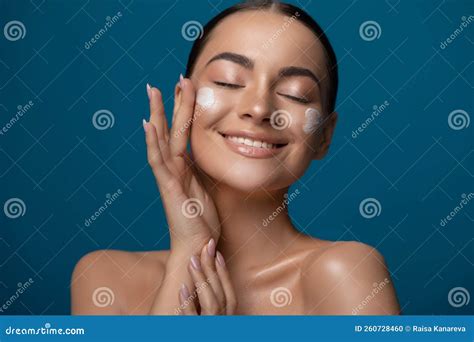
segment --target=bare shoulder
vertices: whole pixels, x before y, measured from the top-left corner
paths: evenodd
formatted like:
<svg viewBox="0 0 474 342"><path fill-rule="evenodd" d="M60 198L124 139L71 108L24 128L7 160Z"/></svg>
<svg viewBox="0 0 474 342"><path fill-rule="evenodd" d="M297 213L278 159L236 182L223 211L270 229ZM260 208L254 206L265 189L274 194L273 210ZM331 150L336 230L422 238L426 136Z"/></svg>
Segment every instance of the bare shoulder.
<svg viewBox="0 0 474 342"><path fill-rule="evenodd" d="M355 267L360 268L356 265L367 265L367 263L376 263L380 266L385 266L385 260L381 253L375 248L367 244L355 241L325 241L322 243L320 242L308 255L304 266L311 269L323 268L332 273L336 273L344 268L351 267Z"/></svg>
<svg viewBox="0 0 474 342"><path fill-rule="evenodd" d="M309 309L312 313L331 314L399 314L399 307L392 281L383 256L376 248L360 242L352 241L339 241L335 242L325 241L308 253L303 265L303 286L305 298L310 305ZM314 283L319 284L315 290Z"/></svg>
<svg viewBox="0 0 474 342"><path fill-rule="evenodd" d="M169 251L132 252L117 250L97 250L84 255L77 263L71 276L71 314L85 314L100 315L121 314L133 312L140 315L145 309L156 288L160 285Z"/></svg>

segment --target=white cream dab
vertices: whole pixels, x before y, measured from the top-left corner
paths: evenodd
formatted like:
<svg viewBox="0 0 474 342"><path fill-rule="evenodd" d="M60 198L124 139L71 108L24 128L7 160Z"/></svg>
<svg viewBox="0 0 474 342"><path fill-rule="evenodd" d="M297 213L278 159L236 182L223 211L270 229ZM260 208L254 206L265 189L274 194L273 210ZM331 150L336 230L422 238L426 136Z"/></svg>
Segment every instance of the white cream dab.
<svg viewBox="0 0 474 342"><path fill-rule="evenodd" d="M197 95L196 102L201 106L205 108L209 108L211 106L215 103L214 90L208 87L203 87L198 90Z"/></svg>
<svg viewBox="0 0 474 342"><path fill-rule="evenodd" d="M305 116L306 120L305 124L303 126L303 131L308 134L311 134L315 132L318 128L321 123L322 119L321 113L316 109L312 108L308 108L305 112Z"/></svg>

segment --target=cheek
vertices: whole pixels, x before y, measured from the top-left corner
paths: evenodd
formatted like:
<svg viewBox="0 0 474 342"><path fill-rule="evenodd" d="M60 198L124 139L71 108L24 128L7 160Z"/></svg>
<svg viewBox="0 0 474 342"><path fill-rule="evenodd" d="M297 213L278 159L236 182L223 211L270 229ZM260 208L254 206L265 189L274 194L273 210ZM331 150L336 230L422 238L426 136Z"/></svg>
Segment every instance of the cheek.
<svg viewBox="0 0 474 342"><path fill-rule="evenodd" d="M223 118L229 111L229 107L231 102L225 98L222 93L217 90L210 87L203 86L198 89L196 95L196 104L194 114L194 119L197 124L204 128L208 128Z"/></svg>
<svg viewBox="0 0 474 342"><path fill-rule="evenodd" d="M225 96L217 90L207 86L202 86L197 89L196 96L196 103L191 130L190 140L193 153L201 159L207 160L206 154L211 150L216 143L216 140L221 138L215 131L218 127L219 122L226 116L229 111L229 101L225 101Z"/></svg>
<svg viewBox="0 0 474 342"><path fill-rule="evenodd" d="M294 110L296 111L277 110L270 116L270 123L274 129L281 130L289 128L295 136L300 137L305 140L307 140L309 136L318 131L323 122L323 117L321 113L317 108L306 108L303 114L300 109Z"/></svg>
<svg viewBox="0 0 474 342"><path fill-rule="evenodd" d="M207 109L211 107L215 104L215 96L214 91L212 88L206 87L202 87L197 91L196 100L197 104L203 108L203 109Z"/></svg>
<svg viewBox="0 0 474 342"><path fill-rule="evenodd" d="M308 108L305 112L305 118L303 126L303 129L304 133L308 134L308 135L313 133L316 132L322 123L322 116L320 112L317 109L313 108Z"/></svg>

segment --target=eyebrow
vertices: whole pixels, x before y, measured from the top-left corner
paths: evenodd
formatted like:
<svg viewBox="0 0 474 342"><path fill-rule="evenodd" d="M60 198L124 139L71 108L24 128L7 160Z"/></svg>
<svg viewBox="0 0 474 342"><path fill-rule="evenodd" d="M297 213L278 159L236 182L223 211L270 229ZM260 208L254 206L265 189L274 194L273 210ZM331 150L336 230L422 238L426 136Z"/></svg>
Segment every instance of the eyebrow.
<svg viewBox="0 0 474 342"><path fill-rule="evenodd" d="M281 69L279 73L279 75L282 79L284 77L299 76L308 77L312 79L316 84L320 85L320 81L319 79L313 72L306 68L299 67L293 66L289 66L291 67L286 67Z"/></svg>
<svg viewBox="0 0 474 342"><path fill-rule="evenodd" d="M242 66L247 69L253 69L254 65L254 62L249 58L243 55L238 54L229 52L225 52L216 55L207 62L206 66L213 62L217 60L225 60L233 62Z"/></svg>
<svg viewBox="0 0 474 342"><path fill-rule="evenodd" d="M233 62L242 66L247 69L253 69L254 63L251 59L243 55L235 53L229 52L223 52L213 57L207 62L206 66L213 62L217 60L225 60ZM320 85L320 80L313 72L306 68L293 66L291 66L282 68L279 72L279 78L298 76L308 77L312 79L316 84Z"/></svg>

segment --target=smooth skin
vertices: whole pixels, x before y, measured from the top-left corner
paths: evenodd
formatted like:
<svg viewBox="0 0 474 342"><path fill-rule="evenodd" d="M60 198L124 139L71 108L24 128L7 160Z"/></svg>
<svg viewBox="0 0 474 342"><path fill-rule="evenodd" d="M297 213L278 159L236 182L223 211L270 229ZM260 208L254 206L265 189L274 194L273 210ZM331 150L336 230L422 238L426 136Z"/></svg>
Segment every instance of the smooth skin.
<svg viewBox="0 0 474 342"><path fill-rule="evenodd" d="M155 87L149 87L150 119L144 123L148 160L157 182L170 230L171 248L165 251L131 252L112 250L100 250L85 255L77 264L71 277L72 314L111 315L343 315L347 314L376 315L400 314L400 309L391 279L382 255L373 247L354 241L329 241L307 236L294 228L287 211L283 210L265 227L261 222L282 205L289 187L303 175L312 160L322 159L327 153L337 120L337 113L326 113L324 123L311 135L303 131L305 110L310 107L326 112L327 73L323 48L312 32L300 23L294 22L281 29L285 16L268 11L250 11L231 15L218 25L198 58L191 77L181 79L175 89L175 103L171 130L166 120L161 92ZM279 153L272 158L251 158L230 150L222 134L237 129L257 133L284 144ZM271 114L279 108L291 113L292 124L285 130L274 130L270 121ZM212 89L217 99L209 109L196 103L196 91L204 86ZM114 300L105 306L97 305L93 298L95 289L105 287L112 291ZM182 207L190 198L202 204L202 215L183 215ZM307 75L282 73L288 66L309 69L317 80ZM235 58L214 58L224 53L245 56L245 64ZM269 41L276 31L280 33L276 40ZM185 150L189 142L192 155ZM159 231L165 227L151 227Z"/></svg>

